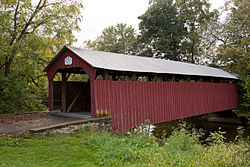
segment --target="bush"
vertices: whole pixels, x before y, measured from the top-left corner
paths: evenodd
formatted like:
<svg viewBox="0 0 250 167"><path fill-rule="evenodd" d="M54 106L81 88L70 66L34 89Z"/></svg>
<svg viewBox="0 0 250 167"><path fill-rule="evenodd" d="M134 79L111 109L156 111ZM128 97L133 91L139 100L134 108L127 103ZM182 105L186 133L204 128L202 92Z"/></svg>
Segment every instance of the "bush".
<svg viewBox="0 0 250 167"><path fill-rule="evenodd" d="M165 139L164 143L160 147L155 137L145 135L133 134L131 136L121 135L115 135L108 133L101 133L91 141L91 145L94 145L99 164L97 165L106 166L200 166L204 167L215 166L249 166L248 162L249 152L249 146L245 140L239 143L212 142L212 145L203 145L198 141L199 136L194 135L193 136L184 123L180 129L175 129L171 135ZM213 135L219 133L214 131ZM221 137L220 139L215 141L221 141Z"/></svg>
<svg viewBox="0 0 250 167"><path fill-rule="evenodd" d="M42 105L41 106L41 101L39 100L35 94L37 90L31 89L29 89L29 85L27 84L27 80L23 77L16 75L10 75L7 77L1 76L0 79L0 114L15 113L22 112L26 112L46 109L46 107Z"/></svg>

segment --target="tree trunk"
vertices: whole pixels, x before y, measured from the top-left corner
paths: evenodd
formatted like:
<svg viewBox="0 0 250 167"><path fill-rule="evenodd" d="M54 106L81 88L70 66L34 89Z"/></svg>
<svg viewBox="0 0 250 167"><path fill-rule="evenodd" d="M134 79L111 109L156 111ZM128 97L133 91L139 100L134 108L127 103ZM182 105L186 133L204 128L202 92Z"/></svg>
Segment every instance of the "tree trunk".
<svg viewBox="0 0 250 167"><path fill-rule="evenodd" d="M191 63L195 64L194 63L194 54L192 50L191 57Z"/></svg>
<svg viewBox="0 0 250 167"><path fill-rule="evenodd" d="M8 57L7 55L5 58L5 76L8 76L10 72L10 68L11 64L13 61L14 57L16 53L16 48L13 48L12 52L11 50L11 54L9 58Z"/></svg>
<svg viewBox="0 0 250 167"><path fill-rule="evenodd" d="M11 64L6 56L5 61L5 66L4 64L5 68L4 73L6 77L7 77L10 72L10 64Z"/></svg>

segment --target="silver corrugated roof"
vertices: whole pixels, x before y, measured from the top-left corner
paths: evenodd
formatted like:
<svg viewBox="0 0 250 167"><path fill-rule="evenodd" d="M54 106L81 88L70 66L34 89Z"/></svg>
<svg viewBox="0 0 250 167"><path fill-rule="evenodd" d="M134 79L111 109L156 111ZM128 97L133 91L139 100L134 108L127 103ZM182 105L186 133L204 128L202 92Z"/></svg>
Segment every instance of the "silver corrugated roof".
<svg viewBox="0 0 250 167"><path fill-rule="evenodd" d="M98 68L111 70L122 71L138 72L157 73L177 74L188 75L209 76L226 78L237 79L235 75L230 74L230 73L220 69L204 66L186 63L174 61L160 59L144 57L134 56L122 54L91 50L75 48L76 47L66 47L76 54L93 66L93 67Z"/></svg>

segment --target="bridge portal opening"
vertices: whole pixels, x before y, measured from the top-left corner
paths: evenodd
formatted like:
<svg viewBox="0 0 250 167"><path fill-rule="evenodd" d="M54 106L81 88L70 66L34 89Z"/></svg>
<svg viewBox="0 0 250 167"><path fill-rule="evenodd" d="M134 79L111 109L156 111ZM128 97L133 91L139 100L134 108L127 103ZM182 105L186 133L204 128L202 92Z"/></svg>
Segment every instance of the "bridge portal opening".
<svg viewBox="0 0 250 167"><path fill-rule="evenodd" d="M53 80L53 84L52 82L53 87L52 108L53 111L70 112L89 114L90 114L91 110L91 101L90 84L90 80L88 76L82 69L83 68L70 68L66 69L59 69Z"/></svg>

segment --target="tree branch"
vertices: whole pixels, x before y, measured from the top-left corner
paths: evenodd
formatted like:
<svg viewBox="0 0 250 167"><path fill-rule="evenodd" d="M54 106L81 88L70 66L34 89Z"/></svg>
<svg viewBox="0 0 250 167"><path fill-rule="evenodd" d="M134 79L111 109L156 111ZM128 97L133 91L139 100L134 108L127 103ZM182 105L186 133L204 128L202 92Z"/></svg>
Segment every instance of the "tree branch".
<svg viewBox="0 0 250 167"><path fill-rule="evenodd" d="M37 87L39 87L38 81L36 82L35 80L39 80L39 78L46 76L48 75L46 74L42 74L44 75L40 75L35 78L37 79L34 79L34 78L30 76L30 77L32 81L36 86Z"/></svg>
<svg viewBox="0 0 250 167"><path fill-rule="evenodd" d="M36 83L33 77L30 77L32 81L32 83L33 83L37 86L35 87L39 87L38 83Z"/></svg>
<svg viewBox="0 0 250 167"><path fill-rule="evenodd" d="M5 63L0 66L0 70L4 67Z"/></svg>
<svg viewBox="0 0 250 167"><path fill-rule="evenodd" d="M211 35L216 39L224 43L225 45L226 41L222 39L215 35L211 32Z"/></svg>
<svg viewBox="0 0 250 167"><path fill-rule="evenodd" d="M10 43L10 46L12 46L16 38L17 32L17 16L20 3L20 0L18 0L16 8L15 9L14 18L13 22L14 20L14 31L12 35L12 39Z"/></svg>
<svg viewBox="0 0 250 167"><path fill-rule="evenodd" d="M47 0L44 0L42 4L42 0L40 0L37 6L36 7L36 8L30 17L27 23L23 28L17 40L20 41L26 33L26 32L28 28L31 24L33 20L37 13L43 9L45 7Z"/></svg>
<svg viewBox="0 0 250 167"><path fill-rule="evenodd" d="M30 33L36 32L34 31L40 26L46 23L46 21L42 21L36 25L31 32L27 32Z"/></svg>
<svg viewBox="0 0 250 167"><path fill-rule="evenodd" d="M57 2L53 3L50 3L46 5L43 6L46 7L53 5L59 4L61 4Z"/></svg>
<svg viewBox="0 0 250 167"><path fill-rule="evenodd" d="M38 63L45 67L47 66L49 62L41 58L38 59L42 62L39 63L38 61Z"/></svg>

